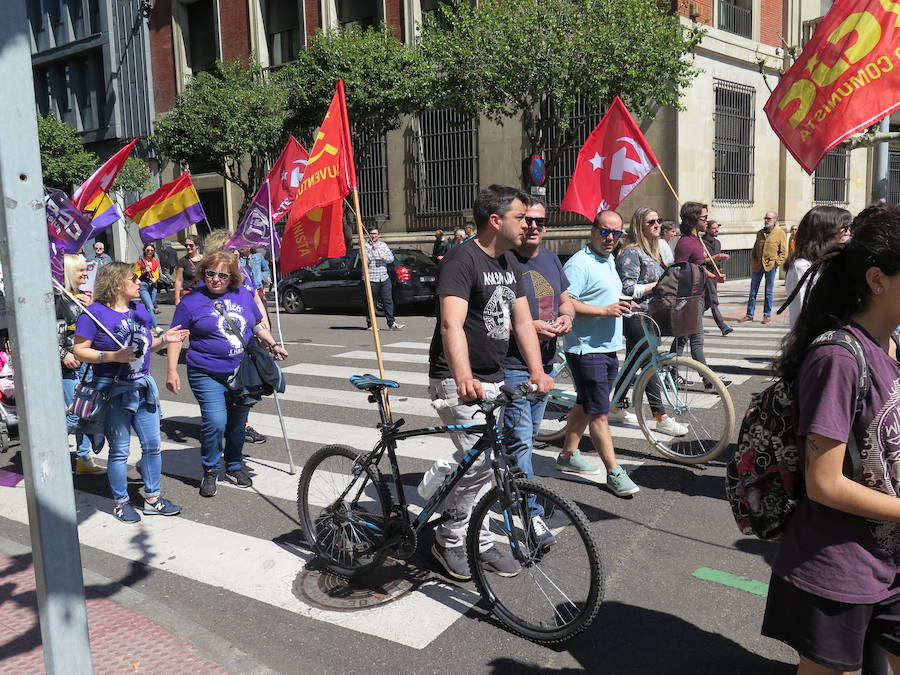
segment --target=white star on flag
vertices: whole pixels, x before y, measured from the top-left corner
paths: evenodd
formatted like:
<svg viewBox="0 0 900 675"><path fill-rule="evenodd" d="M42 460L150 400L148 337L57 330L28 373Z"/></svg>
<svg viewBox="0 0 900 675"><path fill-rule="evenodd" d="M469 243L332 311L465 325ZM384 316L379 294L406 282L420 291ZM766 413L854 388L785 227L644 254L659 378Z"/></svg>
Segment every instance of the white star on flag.
<svg viewBox="0 0 900 675"><path fill-rule="evenodd" d="M601 157L598 152L595 152L594 156L588 160L592 164L594 172L595 171L603 168L603 164L606 157Z"/></svg>

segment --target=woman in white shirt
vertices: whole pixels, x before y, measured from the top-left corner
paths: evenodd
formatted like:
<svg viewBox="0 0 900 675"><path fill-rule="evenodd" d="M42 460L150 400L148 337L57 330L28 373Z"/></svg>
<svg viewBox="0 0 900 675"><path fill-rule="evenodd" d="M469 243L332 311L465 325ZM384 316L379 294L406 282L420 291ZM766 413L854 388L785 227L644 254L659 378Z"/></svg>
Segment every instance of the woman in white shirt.
<svg viewBox="0 0 900 675"><path fill-rule="evenodd" d="M833 206L815 206L804 215L800 222L795 235L796 242L793 252L784 265L787 271L785 286L789 298L805 273L830 247L843 241L843 236L849 233L852 214L845 209ZM790 325L794 326L800 314L806 294L815 282L814 278L807 281L788 306Z"/></svg>

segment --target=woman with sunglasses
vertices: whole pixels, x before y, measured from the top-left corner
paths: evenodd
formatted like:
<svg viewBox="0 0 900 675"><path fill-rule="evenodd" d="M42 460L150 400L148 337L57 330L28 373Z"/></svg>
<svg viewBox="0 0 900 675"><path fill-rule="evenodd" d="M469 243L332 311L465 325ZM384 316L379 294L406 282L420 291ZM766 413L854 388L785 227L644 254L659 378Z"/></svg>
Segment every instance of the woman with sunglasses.
<svg viewBox="0 0 900 675"><path fill-rule="evenodd" d="M156 306L157 286L160 276L160 263L155 254L155 246L151 244L146 244L143 249L143 256L134 264L134 273L140 278L140 297L151 318L153 332L155 336L161 335L162 331L158 326L155 316L161 312Z"/></svg>
<svg viewBox="0 0 900 675"><path fill-rule="evenodd" d="M174 312L173 322L188 329L191 340L186 355L188 381L201 409L201 458L203 473L200 489L200 496L212 498L216 493L224 442L225 480L241 488L250 488L253 482L244 469L243 460L244 431L250 408L228 386L229 378L238 368L244 355L244 345L256 335L277 357L285 358L288 354L261 323L262 315L255 302L254 295L242 286L243 280L235 254L221 250L207 255L199 263L198 272L202 280L193 293L185 296ZM177 367L181 345L174 345L168 351L167 388L175 394L180 393L181 383Z"/></svg>
<svg viewBox="0 0 900 675"><path fill-rule="evenodd" d="M109 395L102 414L102 426L109 446L107 474L113 496L115 517L124 523L138 523L142 517L131 504L127 488L127 461L129 456L131 429L135 430L141 445L142 455L138 468L144 482L143 515L175 516L183 510L160 495L161 465L159 391L150 371L150 352L168 345L180 344L188 334L177 325L170 327L163 336L154 337L151 328L151 316L142 303L137 302L140 296L140 280L129 263L113 262L102 267L94 288L94 302L87 308L91 315L84 313L77 319L73 352L80 361L93 364L93 386ZM89 425L100 424L101 420L95 420Z"/></svg>
<svg viewBox="0 0 900 675"><path fill-rule="evenodd" d="M174 301L177 306L180 302L181 298L187 293L193 289L197 281L196 276L196 270L197 266L202 259L197 238L190 236L184 240L185 251L185 255L177 261L175 272L174 291Z"/></svg>

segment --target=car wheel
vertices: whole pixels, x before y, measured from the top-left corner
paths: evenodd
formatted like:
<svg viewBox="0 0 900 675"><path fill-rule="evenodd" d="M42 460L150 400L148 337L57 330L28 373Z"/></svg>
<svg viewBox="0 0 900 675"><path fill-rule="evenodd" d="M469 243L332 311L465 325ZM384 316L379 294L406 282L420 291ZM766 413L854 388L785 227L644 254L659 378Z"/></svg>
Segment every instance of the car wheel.
<svg viewBox="0 0 900 675"><path fill-rule="evenodd" d="M282 298L282 307L287 313L296 314L301 313L305 307L301 293L296 288L289 288L284 291Z"/></svg>

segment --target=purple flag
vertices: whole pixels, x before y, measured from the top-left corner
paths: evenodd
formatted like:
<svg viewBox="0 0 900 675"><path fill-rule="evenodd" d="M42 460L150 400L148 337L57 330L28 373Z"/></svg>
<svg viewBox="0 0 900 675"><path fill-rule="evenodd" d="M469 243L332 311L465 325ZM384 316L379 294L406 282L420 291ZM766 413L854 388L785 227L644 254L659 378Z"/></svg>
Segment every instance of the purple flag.
<svg viewBox="0 0 900 675"><path fill-rule="evenodd" d="M269 183L266 179L245 213L234 234L226 245L226 249L257 248L271 249L272 243L271 237L274 237L275 259L280 256L280 239L271 226L270 207L270 192Z"/></svg>
<svg viewBox="0 0 900 675"><path fill-rule="evenodd" d="M57 244L57 248L63 253L77 253L91 236L93 231L90 215L78 210L64 192L48 187L48 194L45 198L45 205L48 234L51 240Z"/></svg>
<svg viewBox="0 0 900 675"><path fill-rule="evenodd" d="M65 274L64 259L65 251L57 246L58 241L51 240L49 243L49 249L51 273L52 278L61 285L65 286Z"/></svg>

